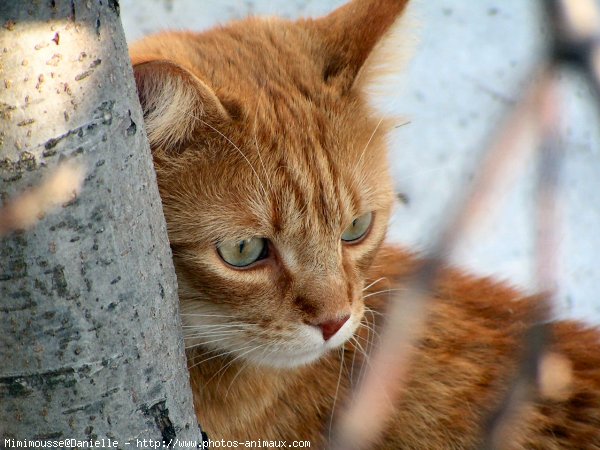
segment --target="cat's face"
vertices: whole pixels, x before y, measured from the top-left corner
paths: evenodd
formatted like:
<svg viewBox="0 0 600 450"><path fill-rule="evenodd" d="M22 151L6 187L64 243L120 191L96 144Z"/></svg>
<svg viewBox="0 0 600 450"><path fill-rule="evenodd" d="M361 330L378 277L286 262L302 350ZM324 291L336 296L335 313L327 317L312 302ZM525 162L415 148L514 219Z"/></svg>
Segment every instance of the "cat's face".
<svg viewBox="0 0 600 450"><path fill-rule="evenodd" d="M380 134L375 133L378 123L353 114L341 114L326 119L314 106L304 106L305 111L295 111L301 119L302 126L290 117L274 120L282 133L264 132L275 123L243 122L221 132L227 137L214 136L216 151L209 156L201 149L190 149L191 154L180 159L168 176L164 166L158 173L180 287L181 309L187 345L200 345L274 366L293 366L311 361L350 338L362 318L365 273L384 235L391 203L391 191ZM314 131L316 119L321 121L321 136L303 132L305 127ZM340 329L330 337L331 327L347 318ZM264 101L260 115L273 108L269 101Z"/></svg>
<svg viewBox="0 0 600 450"><path fill-rule="evenodd" d="M386 160L384 123L371 115L354 80L360 68L332 68L326 57L317 53L322 42L306 42L316 23L252 20L201 35L169 34L132 50L140 95L146 112L159 183L178 279L186 346L228 356L274 367L292 367L312 362L352 337L364 314L363 290L367 271L385 233L393 198ZM170 99L176 110L161 106Z"/></svg>

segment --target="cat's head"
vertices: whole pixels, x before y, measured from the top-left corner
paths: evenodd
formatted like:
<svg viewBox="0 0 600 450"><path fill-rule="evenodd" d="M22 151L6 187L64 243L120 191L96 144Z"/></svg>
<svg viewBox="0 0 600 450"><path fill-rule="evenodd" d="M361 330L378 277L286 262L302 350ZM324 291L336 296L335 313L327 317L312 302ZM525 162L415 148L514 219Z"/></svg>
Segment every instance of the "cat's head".
<svg viewBox="0 0 600 450"><path fill-rule="evenodd" d="M311 362L352 337L364 314L363 294L366 274L383 239L393 200L392 185L388 171L385 134L390 124L373 113L366 101L365 91L382 67L383 42L389 41L407 1L396 0L357 0L318 20L249 19L203 33L162 33L135 44L131 50L137 83L151 145L178 278L186 345L272 366L291 367Z"/></svg>

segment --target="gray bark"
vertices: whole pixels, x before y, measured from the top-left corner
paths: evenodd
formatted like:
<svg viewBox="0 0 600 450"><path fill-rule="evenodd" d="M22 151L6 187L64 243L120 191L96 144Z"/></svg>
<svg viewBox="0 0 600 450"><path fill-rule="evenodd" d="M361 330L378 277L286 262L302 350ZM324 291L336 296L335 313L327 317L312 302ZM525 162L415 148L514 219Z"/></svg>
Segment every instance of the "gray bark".
<svg viewBox="0 0 600 450"><path fill-rule="evenodd" d="M0 240L0 447L10 446L10 439L115 439L119 448L135 448L135 439L198 439L199 432L194 415L177 308L176 282L162 210L121 24L117 0L1 0L0 5L0 194L3 204L51 172L61 160L71 160L87 168L83 188L77 199L44 216L30 231L13 232Z"/></svg>

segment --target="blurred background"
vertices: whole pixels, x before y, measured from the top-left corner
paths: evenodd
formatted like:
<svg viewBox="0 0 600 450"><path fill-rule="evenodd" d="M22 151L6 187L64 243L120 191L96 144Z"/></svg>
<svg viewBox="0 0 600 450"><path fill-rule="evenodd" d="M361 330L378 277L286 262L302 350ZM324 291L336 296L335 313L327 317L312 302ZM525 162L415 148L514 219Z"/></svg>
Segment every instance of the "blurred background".
<svg viewBox="0 0 600 450"><path fill-rule="evenodd" d="M380 109L406 118L390 137L390 158L399 199L390 227L389 239L424 251L457 205L476 172L482 155L506 112L515 104L538 62L543 58L547 47L548 28L537 1L527 0L413 0L408 25L413 58L397 71L399 76L384 80L388 88L372 98ZM562 220L557 224L560 235L559 261L561 270L555 311L558 316L582 319L600 325L600 115L590 89L578 74L564 70L560 75L562 100L562 145L566 156L563 169L560 201ZM475 236L466 239L453 257L454 263L475 273L503 279L532 293L535 289L533 249L536 230L534 222L535 161L524 162L523 172L489 206L488 220ZM342 0L121 0L121 15L128 42L163 29L201 30L250 15L274 15L290 18L323 15L346 2Z"/></svg>

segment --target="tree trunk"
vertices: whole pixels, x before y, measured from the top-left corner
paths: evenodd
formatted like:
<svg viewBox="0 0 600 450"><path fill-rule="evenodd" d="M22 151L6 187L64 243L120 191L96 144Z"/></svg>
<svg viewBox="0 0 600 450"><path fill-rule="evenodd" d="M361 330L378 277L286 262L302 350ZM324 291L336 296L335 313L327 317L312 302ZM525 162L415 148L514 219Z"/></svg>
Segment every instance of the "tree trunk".
<svg viewBox="0 0 600 450"><path fill-rule="evenodd" d="M0 447L10 447L14 440L104 439L104 447L135 448L135 439L170 439L197 440L199 433L193 410L177 307L176 281L157 187L116 0L0 0L0 193L3 204L47 175L65 160L85 167L85 180L79 197L41 218L34 228L0 237Z"/></svg>

